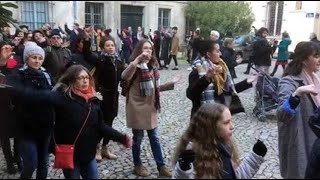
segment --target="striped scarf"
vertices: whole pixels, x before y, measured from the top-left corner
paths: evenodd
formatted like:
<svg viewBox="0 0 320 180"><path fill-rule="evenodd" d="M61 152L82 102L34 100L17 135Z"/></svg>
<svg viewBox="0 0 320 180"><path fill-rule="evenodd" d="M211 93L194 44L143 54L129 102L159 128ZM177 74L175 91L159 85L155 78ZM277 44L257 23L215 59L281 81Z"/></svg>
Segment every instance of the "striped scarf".
<svg viewBox="0 0 320 180"><path fill-rule="evenodd" d="M155 94L156 100L155 105L158 110L160 109L160 99L159 101L160 93L160 73L156 66L153 67L152 66L150 70L149 67L147 63L141 63L140 66L140 92L141 96L152 96L153 94L154 88L155 88ZM153 78L154 76L155 82L155 86L154 85Z"/></svg>

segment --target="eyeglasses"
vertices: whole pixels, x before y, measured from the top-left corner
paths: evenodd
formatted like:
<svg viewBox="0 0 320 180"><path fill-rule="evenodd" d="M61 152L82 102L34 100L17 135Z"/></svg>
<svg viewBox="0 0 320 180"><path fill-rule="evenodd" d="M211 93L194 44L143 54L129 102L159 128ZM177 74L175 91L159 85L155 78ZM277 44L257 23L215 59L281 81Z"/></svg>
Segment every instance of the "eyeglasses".
<svg viewBox="0 0 320 180"><path fill-rule="evenodd" d="M76 79L80 81L81 80L90 80L90 77L88 76L80 76L76 78Z"/></svg>

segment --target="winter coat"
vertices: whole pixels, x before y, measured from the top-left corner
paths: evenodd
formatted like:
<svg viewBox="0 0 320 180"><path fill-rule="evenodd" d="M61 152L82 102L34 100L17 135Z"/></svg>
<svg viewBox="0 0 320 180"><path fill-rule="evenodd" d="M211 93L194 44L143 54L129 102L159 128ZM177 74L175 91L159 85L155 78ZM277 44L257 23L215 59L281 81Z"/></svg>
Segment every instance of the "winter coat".
<svg viewBox="0 0 320 180"><path fill-rule="evenodd" d="M272 49L266 38L258 37L256 37L256 39L253 43L253 58L255 65L260 66L271 66L271 59Z"/></svg>
<svg viewBox="0 0 320 180"><path fill-rule="evenodd" d="M205 76L199 78L199 75L197 69L194 69L189 75L189 85L186 92L188 98L192 101L192 105L191 116L192 117L195 112L200 108L201 104L201 100L202 92L204 92L207 87L212 83L208 81ZM230 92L225 92L218 98L222 98L228 101L226 104L230 104L230 110L232 114L235 114L240 112L244 112L244 109L239 97L236 93L233 93L234 89L230 89ZM246 80L245 80L238 83L234 86L236 92L240 92L251 87L252 87L252 85L247 83ZM215 99L216 97L214 93Z"/></svg>
<svg viewBox="0 0 320 180"><path fill-rule="evenodd" d="M237 66L237 62L236 61L237 55L235 51L231 48L229 48L225 47L222 55L222 58L228 67L229 69L231 68L235 68L233 67Z"/></svg>
<svg viewBox="0 0 320 180"><path fill-rule="evenodd" d="M118 89L119 83L121 79L121 75L124 69L124 66L122 62L119 58L115 59L114 58L113 56L104 55L102 54L97 62L95 67L96 67L95 75L97 84L97 90L102 93L103 99L101 108L108 113L113 117L116 117L118 113L118 108L119 94Z"/></svg>
<svg viewBox="0 0 320 180"><path fill-rule="evenodd" d="M140 85L141 77L133 74L138 73L135 66L131 63L127 68L127 69L123 71L122 77L127 76L131 77L128 81L132 80L132 84L129 90L129 93L127 97L126 106L126 112L127 126L128 128L144 130L150 130L156 128L158 125L158 114L157 110L155 106L155 87L154 90L153 95L149 96L140 96ZM174 83L170 82L159 86L161 91L171 90L174 89ZM155 82L154 75L152 81ZM130 79L133 77L135 79Z"/></svg>
<svg viewBox="0 0 320 180"><path fill-rule="evenodd" d="M170 47L171 37L169 34L165 33L161 38L161 45L160 56L160 60L167 60L169 57L169 51Z"/></svg>
<svg viewBox="0 0 320 180"><path fill-rule="evenodd" d="M306 169L305 179L319 179L320 177L320 173L319 169L320 165L320 139L318 138L315 142L312 149L309 159L309 162Z"/></svg>
<svg viewBox="0 0 320 180"><path fill-rule="evenodd" d="M264 158L252 152L246 157L242 160L241 164L237 167L235 167L231 160L231 156L230 152L226 146L224 145L219 144L218 148L220 155L219 153L222 163L223 171L222 175L222 179L249 179L253 177L258 171L260 166L264 161ZM179 167L179 162L177 162L173 171L172 176L173 179L194 179L195 172L194 171L194 167L192 163L191 165L191 169L190 169L186 171L181 170L180 165Z"/></svg>
<svg viewBox="0 0 320 180"><path fill-rule="evenodd" d="M297 88L304 85L307 85L306 81L303 79L301 75L295 76L290 76L290 75L282 78L279 82L278 94L279 104L277 111L278 127L278 140L280 168L281 176L286 179L289 178L296 178L300 179L304 178L308 160L314 143L316 139L316 136L313 132L308 124L309 117L316 111L316 107L310 96L311 95L304 95L300 98L300 102L296 109L293 111L288 103L288 99Z"/></svg>
<svg viewBox="0 0 320 180"><path fill-rule="evenodd" d="M78 161L85 164L91 162L95 157L97 144L101 139L103 137L108 136L112 140L122 143L125 143L125 136L114 129L106 125L103 120L103 117L100 106L100 101L95 97L91 98L87 103L83 98L71 92L72 98L70 98L67 94L60 90L56 91L34 91L24 88L16 84L13 86L16 87L15 91L20 92L20 97L26 101L31 101L44 105L53 105L55 112L55 119L54 136L57 144L65 144L72 145L74 142L88 114L90 108L91 106L91 111L87 121L75 145L74 162Z"/></svg>
<svg viewBox="0 0 320 180"><path fill-rule="evenodd" d="M53 78L57 81L60 76L62 75L66 68L67 63L71 60L71 52L69 49L60 47L52 47L50 46L45 49L46 53L46 57L44 63L43 62L43 67L51 74Z"/></svg>
<svg viewBox="0 0 320 180"><path fill-rule="evenodd" d="M12 101L12 97L15 95L13 93L9 91L5 88L0 88L0 116L1 114L0 123L0 137L8 138L9 137L15 137L17 132L17 120L16 115L17 115L14 111L14 105ZM6 78L8 76L16 72L18 65L15 66L10 68L6 65L7 66L0 66L0 73L4 74L6 77L5 77L1 77L0 80L0 84L4 83L6 82Z"/></svg>
<svg viewBox="0 0 320 180"><path fill-rule="evenodd" d="M52 106L48 103L42 104L37 103L31 99L29 101L25 101L25 100L16 96L13 100L13 104L16 106L14 111L18 115L17 119L19 134L22 138L30 139L34 139L40 137L45 137L50 135L52 131L54 119L54 111ZM44 70L34 70L27 68L21 68L17 73L13 75L8 77L8 82L12 81L16 81L22 85L24 89L25 88L35 92L43 90L52 90L54 81L48 73L45 75Z"/></svg>
<svg viewBox="0 0 320 180"><path fill-rule="evenodd" d="M277 60L280 61L287 61L289 57L288 47L291 43L291 39L289 38L285 38L279 43L278 48L278 55Z"/></svg>
<svg viewBox="0 0 320 180"><path fill-rule="evenodd" d="M87 40L89 41L83 41L83 48L82 52L78 52L78 50L76 53L72 54L71 59L72 60L67 63L75 64L79 64L85 67L90 71L94 68L96 63L98 59L98 54L95 53L90 50L91 44L91 40Z"/></svg>
<svg viewBox="0 0 320 180"><path fill-rule="evenodd" d="M170 54L173 55L177 55L179 50L179 39L176 34L172 37L171 45L171 49Z"/></svg>

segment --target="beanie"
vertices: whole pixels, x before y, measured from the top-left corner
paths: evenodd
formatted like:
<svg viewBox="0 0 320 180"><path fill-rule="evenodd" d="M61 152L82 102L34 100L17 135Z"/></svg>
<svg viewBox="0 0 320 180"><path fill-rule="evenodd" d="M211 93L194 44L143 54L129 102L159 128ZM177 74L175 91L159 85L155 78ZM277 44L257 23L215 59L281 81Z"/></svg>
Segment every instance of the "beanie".
<svg viewBox="0 0 320 180"><path fill-rule="evenodd" d="M45 58L45 54L44 50L40 47L34 42L27 42L25 46L25 48L23 54L23 60L25 64L27 60L30 56L35 54L40 55L44 58L43 59Z"/></svg>
<svg viewBox="0 0 320 180"><path fill-rule="evenodd" d="M51 31L50 38L55 35L60 36L61 39L61 37L60 30L58 29L54 29Z"/></svg>

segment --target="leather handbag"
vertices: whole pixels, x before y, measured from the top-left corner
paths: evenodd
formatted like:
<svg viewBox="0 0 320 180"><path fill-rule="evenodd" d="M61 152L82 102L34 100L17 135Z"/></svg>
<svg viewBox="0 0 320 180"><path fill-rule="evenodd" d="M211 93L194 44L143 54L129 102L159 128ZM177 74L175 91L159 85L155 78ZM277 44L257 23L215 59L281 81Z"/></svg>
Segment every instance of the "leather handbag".
<svg viewBox="0 0 320 180"><path fill-rule="evenodd" d="M53 138L55 146L55 153L54 168L72 170L74 170L74 156L75 144L77 141L86 123L91 112L91 105L90 105L88 113L84 122L73 144L72 145L66 144L57 144L53 135Z"/></svg>

